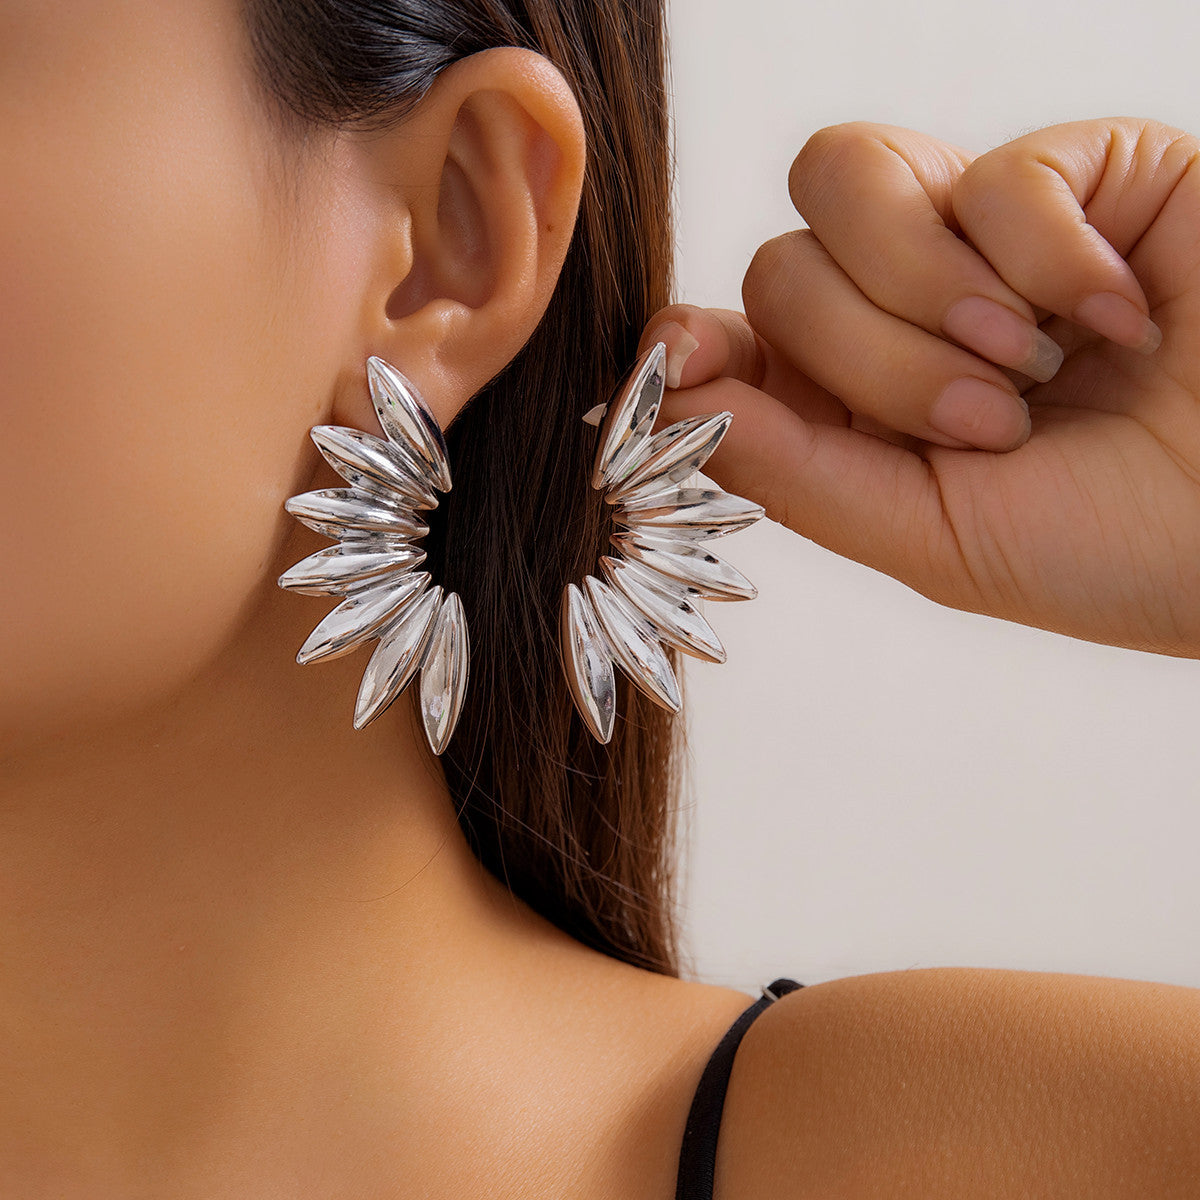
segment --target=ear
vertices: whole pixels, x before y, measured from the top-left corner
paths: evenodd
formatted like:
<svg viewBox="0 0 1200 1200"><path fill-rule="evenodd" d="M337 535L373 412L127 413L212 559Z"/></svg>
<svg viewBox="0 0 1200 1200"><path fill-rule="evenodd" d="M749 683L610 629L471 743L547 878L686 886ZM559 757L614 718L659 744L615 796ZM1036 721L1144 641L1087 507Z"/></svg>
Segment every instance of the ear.
<svg viewBox="0 0 1200 1200"><path fill-rule="evenodd" d="M412 114L393 130L361 137L356 152L365 182L368 218L361 228L372 243L363 258L362 311L356 361L346 363L351 377L361 381L354 415L360 427L373 428L365 380L365 358L377 353L415 382L444 429L472 396L514 357L533 332L548 306L570 243L579 203L586 158L586 137L578 104L564 77L544 56L514 46L474 53L444 69Z"/></svg>

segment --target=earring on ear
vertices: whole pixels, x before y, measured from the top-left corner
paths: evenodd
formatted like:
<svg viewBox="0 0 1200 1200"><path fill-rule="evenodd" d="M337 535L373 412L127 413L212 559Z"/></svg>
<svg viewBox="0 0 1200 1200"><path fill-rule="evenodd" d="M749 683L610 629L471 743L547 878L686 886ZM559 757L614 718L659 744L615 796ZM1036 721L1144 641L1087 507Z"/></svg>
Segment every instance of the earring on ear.
<svg viewBox="0 0 1200 1200"><path fill-rule="evenodd" d="M682 707L679 686L663 647L667 645L709 662L725 662L726 653L696 604L702 599L724 601L753 599L758 591L744 576L698 543L746 528L765 515L761 506L721 490L685 486L717 447L733 418L729 411L686 418L651 436L665 387L666 344L659 342L644 353L617 389L611 402L590 410L582 419L601 426L590 486L602 491L616 528L609 540L616 553L600 556L602 578L586 575L582 587L569 582L563 592L560 632L561 657L573 701L592 734L603 744L611 739L615 713L615 664L655 703L675 713Z"/></svg>
<svg viewBox="0 0 1200 1200"><path fill-rule="evenodd" d="M435 491L448 492L452 485L441 428L411 381L381 358L367 360L368 387L384 438L350 427L320 425L309 432L319 451L350 487L313 491L289 498L284 508L307 526L339 543L308 556L278 578L279 587L306 594L345 597L313 630L296 656L299 664L340 657L372 639L379 640L365 670L355 706L354 727L360 730L384 711L420 671L420 706L425 733L434 755L443 753L460 715L468 678L469 650L466 620L458 595L431 584L430 573L415 570L427 556L415 543L430 531L417 512L437 507Z"/></svg>

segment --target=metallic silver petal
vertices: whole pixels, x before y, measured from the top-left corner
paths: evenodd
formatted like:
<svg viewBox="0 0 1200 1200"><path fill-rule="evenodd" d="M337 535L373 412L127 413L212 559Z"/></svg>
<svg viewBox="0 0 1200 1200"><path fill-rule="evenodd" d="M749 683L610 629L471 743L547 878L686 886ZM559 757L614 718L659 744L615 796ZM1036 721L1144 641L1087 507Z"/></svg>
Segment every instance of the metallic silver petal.
<svg viewBox="0 0 1200 1200"><path fill-rule="evenodd" d="M642 446L655 422L665 386L665 343L658 342L641 356L618 389L617 394L608 407L601 429L591 482L594 488L603 488L621 481L634 464L633 456Z"/></svg>
<svg viewBox="0 0 1200 1200"><path fill-rule="evenodd" d="M710 662L723 663L727 656L718 638L706 620L688 600L676 594L668 594L639 577L639 564L625 562L606 555L599 560L607 582L618 591L650 621L656 634L661 641L695 657Z"/></svg>
<svg viewBox="0 0 1200 1200"><path fill-rule="evenodd" d="M667 533L671 537L698 540L725 535L748 527L764 515L764 508L741 497L718 490L687 488L658 494L632 504L621 504L614 509L614 519L620 524L638 531Z"/></svg>
<svg viewBox="0 0 1200 1200"><path fill-rule="evenodd" d="M381 552L389 550L415 549L412 536L385 530L374 531L347 527L339 531L340 544L347 553Z"/></svg>
<svg viewBox="0 0 1200 1200"><path fill-rule="evenodd" d="M351 594L316 626L298 653L296 661L302 665L322 659L340 657L378 634L380 630L416 600L430 581L428 572L412 572L396 577L387 575L378 583Z"/></svg>
<svg viewBox="0 0 1200 1200"><path fill-rule="evenodd" d="M456 593L450 593L440 606L421 663L420 701L422 718L427 738L434 755L441 755L456 726L462 707L468 679L469 650L467 626L461 602Z"/></svg>
<svg viewBox="0 0 1200 1200"><path fill-rule="evenodd" d="M354 428L337 426L316 426L311 429L310 436L325 459L351 485L366 491L382 493L386 499L398 493L401 501L414 508L435 509L438 503L435 493L420 468L402 448L387 440Z"/></svg>
<svg viewBox="0 0 1200 1200"><path fill-rule="evenodd" d="M681 599L693 604L693 608L702 598L694 590L674 579L667 577L635 560L617 556L613 561L620 564L619 569L628 573L631 578L635 578L644 586L660 592L673 599ZM610 571L617 568L609 567ZM609 578L607 571L605 577Z"/></svg>
<svg viewBox="0 0 1200 1200"><path fill-rule="evenodd" d="M434 485L442 492L451 490L451 481L444 438L441 428L413 383L395 368L380 358L373 356L367 360L367 371L370 390L377 416L388 439L408 450L418 461L424 464Z"/></svg>
<svg viewBox="0 0 1200 1200"><path fill-rule="evenodd" d="M685 596L718 601L754 599L758 590L747 578L722 559L697 543L619 530L611 536L610 541L626 560L644 566L675 585Z"/></svg>
<svg viewBox="0 0 1200 1200"><path fill-rule="evenodd" d="M371 549L355 542L343 542L310 555L296 564L278 578L278 587L304 594L339 594L358 589L373 578L388 572L413 569L426 559L424 550L406 543L385 549Z"/></svg>
<svg viewBox="0 0 1200 1200"><path fill-rule="evenodd" d="M295 516L311 529L330 537L340 537L348 528L385 532L414 540L428 533L428 527L409 510L386 500L379 495L354 488L338 488L308 492L289 498L285 504L286 511Z"/></svg>
<svg viewBox="0 0 1200 1200"><path fill-rule="evenodd" d="M682 705L678 683L667 657L658 641L648 631L648 621L622 595L595 577L588 575L584 581L584 589L615 659L636 686L661 706L677 713Z"/></svg>
<svg viewBox="0 0 1200 1200"><path fill-rule="evenodd" d="M623 502L635 492L652 489L665 490L673 486L679 487L705 463L727 432L733 416L727 411L714 414L695 416L673 424L649 439L644 455L639 455L639 463L618 487L606 494L606 499L613 503Z"/></svg>
<svg viewBox="0 0 1200 1200"><path fill-rule="evenodd" d="M421 594L400 616L392 621L383 632L364 673L355 705L354 728L361 729L386 709L408 684L420 665L442 600L442 588L435 586Z"/></svg>
<svg viewBox="0 0 1200 1200"><path fill-rule="evenodd" d="M605 498L608 503L621 506L631 510L643 506L650 501L666 494L671 495L678 491L682 484L655 478L639 487L631 489L622 489L619 496L614 492L605 493ZM697 486L692 479L685 484L690 487Z"/></svg>
<svg viewBox="0 0 1200 1200"><path fill-rule="evenodd" d="M602 743L610 742L613 730L616 702L616 688L613 656L588 599L576 585L570 584L564 589L560 623L560 642L566 678L575 704L593 735Z"/></svg>

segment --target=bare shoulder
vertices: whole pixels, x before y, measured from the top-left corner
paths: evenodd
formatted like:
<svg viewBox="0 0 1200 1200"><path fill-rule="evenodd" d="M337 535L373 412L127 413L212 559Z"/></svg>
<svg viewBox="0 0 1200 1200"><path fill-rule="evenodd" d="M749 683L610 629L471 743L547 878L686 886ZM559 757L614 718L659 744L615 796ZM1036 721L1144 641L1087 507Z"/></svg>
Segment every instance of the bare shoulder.
<svg viewBox="0 0 1200 1200"><path fill-rule="evenodd" d="M924 969L851 977L806 988L776 1001L752 1026L739 1049L727 1097L718 1152L716 1200L771 1196L784 1200L917 1200L1052 1197L1056 1200L1196 1200L1200 1195L1200 989L1086 976L983 969Z"/></svg>

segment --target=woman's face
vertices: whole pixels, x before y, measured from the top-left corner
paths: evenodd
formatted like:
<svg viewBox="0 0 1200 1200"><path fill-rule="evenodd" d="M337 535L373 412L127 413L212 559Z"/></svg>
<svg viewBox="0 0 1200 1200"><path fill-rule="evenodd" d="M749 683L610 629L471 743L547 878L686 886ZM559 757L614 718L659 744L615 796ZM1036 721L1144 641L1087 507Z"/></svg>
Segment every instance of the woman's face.
<svg viewBox="0 0 1200 1200"><path fill-rule="evenodd" d="M0 20L0 482L5 518L0 536L0 749L19 745L151 703L186 680L228 639L263 588L272 587L281 543L293 522L280 511L283 498L306 485L307 427L329 417L333 393L354 335L358 207L332 160L342 152L334 139L308 147L299 173L258 98L237 0L2 0Z"/></svg>

